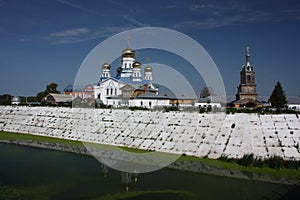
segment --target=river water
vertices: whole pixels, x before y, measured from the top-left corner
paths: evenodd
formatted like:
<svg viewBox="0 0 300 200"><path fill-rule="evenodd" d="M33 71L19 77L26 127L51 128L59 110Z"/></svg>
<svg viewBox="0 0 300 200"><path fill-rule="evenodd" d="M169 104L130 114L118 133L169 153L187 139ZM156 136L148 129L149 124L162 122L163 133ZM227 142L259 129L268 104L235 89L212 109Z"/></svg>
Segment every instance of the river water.
<svg viewBox="0 0 300 200"><path fill-rule="evenodd" d="M251 180L201 173L191 172L167 168L162 169L154 172L139 174L135 174L123 173L106 167L93 157L74 153L16 145L0 143L0 199L73 199L122 199L154 199L262 199L266 198L271 199L278 199L277 197L288 194L292 187L288 185L263 181Z"/></svg>

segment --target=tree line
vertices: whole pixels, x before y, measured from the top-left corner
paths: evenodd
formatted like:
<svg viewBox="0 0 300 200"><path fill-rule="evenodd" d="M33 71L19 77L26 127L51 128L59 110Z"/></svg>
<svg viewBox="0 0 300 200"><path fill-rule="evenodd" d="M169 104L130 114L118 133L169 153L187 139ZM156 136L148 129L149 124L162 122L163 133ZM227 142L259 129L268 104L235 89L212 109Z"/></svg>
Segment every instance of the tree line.
<svg viewBox="0 0 300 200"><path fill-rule="evenodd" d="M58 85L57 83L53 82L46 86L45 90L43 91L38 92L36 96L30 96L24 97L26 96L20 96L21 104L32 103L34 103L41 102L44 97L50 93L59 93L61 92L57 89ZM4 95L0 95L0 105L10 105L12 100L13 96L9 94L2 94Z"/></svg>
<svg viewBox="0 0 300 200"><path fill-rule="evenodd" d="M285 93L280 82L278 81L275 86L270 96L269 100L268 100L271 105L271 107L279 109L283 109L287 107L287 101ZM22 103L33 102L41 102L44 97L50 93L62 93L57 89L58 85L58 84L54 82L48 84L45 89L44 91L40 91L36 96L30 96L26 97L22 96L20 97ZM215 95L214 94L213 89L210 87L203 87L200 93L200 98L204 98ZM11 100L13 96L9 94L2 94L4 95L0 95L0 105L9 105L11 104Z"/></svg>

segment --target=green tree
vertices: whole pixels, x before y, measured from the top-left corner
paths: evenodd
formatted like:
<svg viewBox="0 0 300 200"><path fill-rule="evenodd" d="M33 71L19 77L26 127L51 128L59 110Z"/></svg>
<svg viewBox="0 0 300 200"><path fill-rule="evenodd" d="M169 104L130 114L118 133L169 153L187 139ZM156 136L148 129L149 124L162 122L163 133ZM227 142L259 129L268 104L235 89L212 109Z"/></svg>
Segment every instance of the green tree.
<svg viewBox="0 0 300 200"><path fill-rule="evenodd" d="M12 96L9 94L2 94L4 95L0 95L0 105L9 105L11 102Z"/></svg>
<svg viewBox="0 0 300 200"><path fill-rule="evenodd" d="M278 81L275 86L269 99L269 103L270 102L272 107L275 107L279 109L286 107L287 102L286 97L286 96L283 90L280 82Z"/></svg>
<svg viewBox="0 0 300 200"><path fill-rule="evenodd" d="M42 91L38 93L36 97L37 101L40 102L41 102L42 99L46 96L45 92Z"/></svg>
<svg viewBox="0 0 300 200"><path fill-rule="evenodd" d="M59 93L61 92L57 90L58 84L53 82L47 85L45 90L38 93L36 97L37 101L39 101L40 102L44 97L50 93Z"/></svg>
<svg viewBox="0 0 300 200"><path fill-rule="evenodd" d="M211 87L203 87L200 94L200 98L205 98L209 96L213 96L214 95L213 90Z"/></svg>
<svg viewBox="0 0 300 200"><path fill-rule="evenodd" d="M59 93L61 92L57 90L58 84L53 82L49 84L48 84L45 91L46 95L50 93Z"/></svg>

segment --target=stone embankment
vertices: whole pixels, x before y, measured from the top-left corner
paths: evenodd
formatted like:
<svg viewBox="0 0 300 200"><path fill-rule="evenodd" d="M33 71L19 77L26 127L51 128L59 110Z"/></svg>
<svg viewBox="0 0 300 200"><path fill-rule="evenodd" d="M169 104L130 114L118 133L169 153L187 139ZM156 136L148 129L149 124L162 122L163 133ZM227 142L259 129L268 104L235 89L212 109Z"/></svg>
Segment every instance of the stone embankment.
<svg viewBox="0 0 300 200"><path fill-rule="evenodd" d="M206 114L183 112L164 112L97 109L70 108L54 107L24 107L0 106L0 131L5 131L68 139L72 140L141 149L200 157L218 158L223 155L232 158L240 158L247 154L253 153L257 158L269 158L275 155L279 156L287 160L300 160L300 121L297 115L292 114L270 115L266 115L239 113L232 115L226 115L223 113L216 113Z"/></svg>

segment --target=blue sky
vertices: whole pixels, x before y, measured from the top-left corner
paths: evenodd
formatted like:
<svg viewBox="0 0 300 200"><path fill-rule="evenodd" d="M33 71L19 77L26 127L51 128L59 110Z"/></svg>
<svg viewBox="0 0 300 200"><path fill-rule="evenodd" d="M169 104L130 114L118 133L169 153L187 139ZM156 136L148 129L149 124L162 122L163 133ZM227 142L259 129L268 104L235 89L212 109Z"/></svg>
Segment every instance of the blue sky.
<svg viewBox="0 0 300 200"><path fill-rule="evenodd" d="M36 95L39 91L44 90L46 85L51 82L58 82L60 91L67 85L74 82L77 71L87 54L96 46L108 37L125 30L148 26L170 28L181 32L189 36L198 42L206 49L217 65L223 78L227 95L234 95L239 81L239 72L245 61L245 46L249 45L251 49L251 62L255 66L258 95L269 96L276 82L280 81L285 91L288 96L300 96L299 82L300 68L300 2L296 0L245 0L213 1L205 0L201 1L157 0L146 1L98 0L0 0L0 94ZM203 82L199 80L199 92L203 86ZM102 61L105 55L99 55ZM155 55L151 60L155 63ZM167 62L172 64L172 59ZM96 81L91 79L91 83Z"/></svg>

